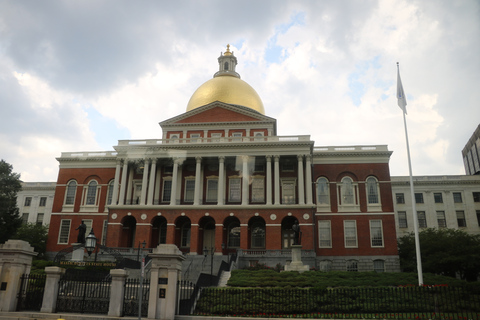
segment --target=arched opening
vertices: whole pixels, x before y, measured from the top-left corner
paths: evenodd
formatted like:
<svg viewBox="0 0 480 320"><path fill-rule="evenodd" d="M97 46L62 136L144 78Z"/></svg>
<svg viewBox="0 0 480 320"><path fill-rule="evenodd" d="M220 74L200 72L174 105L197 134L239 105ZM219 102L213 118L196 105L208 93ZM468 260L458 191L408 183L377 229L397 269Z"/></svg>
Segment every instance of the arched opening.
<svg viewBox="0 0 480 320"><path fill-rule="evenodd" d="M190 248L191 226L191 222L189 218L187 217L181 216L183 217L178 218L176 222L176 228L175 243L179 249L183 252L190 252Z"/></svg>
<svg viewBox="0 0 480 320"><path fill-rule="evenodd" d="M159 244L166 244L167 222L166 218L161 216L156 216L152 221L152 232L151 245L156 248Z"/></svg>
<svg viewBox="0 0 480 320"><path fill-rule="evenodd" d="M136 223L137 223L135 218L131 216L127 216L123 218L122 223L122 231L120 236L120 240L119 242L121 247L127 247L129 248L134 247L135 241L136 227Z"/></svg>
<svg viewBox="0 0 480 320"><path fill-rule="evenodd" d="M215 248L215 220L211 217L203 217L200 221L199 225L202 231L202 252L205 253L205 250L209 250L206 252L210 253L214 252Z"/></svg>
<svg viewBox="0 0 480 320"><path fill-rule="evenodd" d="M292 216L288 216L283 219L281 226L282 230L281 234L282 240L282 248L285 249L289 249L294 244L295 234L295 233L292 228L295 222L299 222L296 218Z"/></svg>
<svg viewBox="0 0 480 320"><path fill-rule="evenodd" d="M249 247L252 249L264 249L265 247L266 231L266 225L264 219L260 217L253 217L249 222L249 237L250 243Z"/></svg>
<svg viewBox="0 0 480 320"><path fill-rule="evenodd" d="M224 228L225 232L224 239L225 246L228 252L235 252L236 249L240 248L240 236L241 232L240 223L239 219L235 217L230 217L225 220L224 224Z"/></svg>

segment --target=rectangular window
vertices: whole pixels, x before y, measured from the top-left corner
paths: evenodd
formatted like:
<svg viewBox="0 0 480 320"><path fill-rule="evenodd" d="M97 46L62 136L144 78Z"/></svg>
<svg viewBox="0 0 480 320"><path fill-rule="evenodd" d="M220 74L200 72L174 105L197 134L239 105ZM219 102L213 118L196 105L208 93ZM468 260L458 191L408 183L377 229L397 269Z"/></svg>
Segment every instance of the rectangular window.
<svg viewBox="0 0 480 320"><path fill-rule="evenodd" d="M385 272L385 264L384 260L374 260L373 263L374 267L374 271L377 272Z"/></svg>
<svg viewBox="0 0 480 320"><path fill-rule="evenodd" d="M405 202L404 194L402 193L396 193L396 203L399 204L404 204Z"/></svg>
<svg viewBox="0 0 480 320"><path fill-rule="evenodd" d="M252 202L259 203L259 202L263 202L265 201L264 192L264 178L262 177L257 177L252 179Z"/></svg>
<svg viewBox="0 0 480 320"><path fill-rule="evenodd" d="M69 219L62 219L60 225L59 235L58 240L58 244L68 244L70 230L71 220Z"/></svg>
<svg viewBox="0 0 480 320"><path fill-rule="evenodd" d="M43 223L44 217L44 213L38 213L37 216L36 224L38 225L42 225Z"/></svg>
<svg viewBox="0 0 480 320"><path fill-rule="evenodd" d="M473 193L473 198L474 202L480 202L480 192L473 192L472 195Z"/></svg>
<svg viewBox="0 0 480 320"><path fill-rule="evenodd" d="M416 203L424 203L423 194L424 193L415 193L415 199Z"/></svg>
<svg viewBox="0 0 480 320"><path fill-rule="evenodd" d="M322 248L330 248L332 247L331 240L331 221L327 220L323 221L319 221L318 229L319 231L319 247Z"/></svg>
<svg viewBox="0 0 480 320"><path fill-rule="evenodd" d="M229 201L232 202L240 202L241 200L241 179L239 178L233 178L229 179Z"/></svg>
<svg viewBox="0 0 480 320"><path fill-rule="evenodd" d="M170 202L171 198L172 185L172 181L170 180L164 180L163 187L162 202Z"/></svg>
<svg viewBox="0 0 480 320"><path fill-rule="evenodd" d="M106 245L107 234L108 222L107 220L104 220L103 224L102 237L101 243L102 245Z"/></svg>
<svg viewBox="0 0 480 320"><path fill-rule="evenodd" d="M465 214L463 210L461 211L456 211L457 221L458 223L458 227L466 227L466 223Z"/></svg>
<svg viewBox="0 0 480 320"><path fill-rule="evenodd" d="M422 228L427 228L427 223L426 218L425 211L417 211L418 223L419 227Z"/></svg>
<svg viewBox="0 0 480 320"><path fill-rule="evenodd" d="M282 204L295 204L295 182L293 181L282 181Z"/></svg>
<svg viewBox="0 0 480 320"><path fill-rule="evenodd" d="M434 202L437 203L443 203L443 200L442 193L434 193Z"/></svg>
<svg viewBox="0 0 480 320"><path fill-rule="evenodd" d="M438 227L441 228L445 228L447 227L446 223L445 212L443 211L436 211L437 217Z"/></svg>
<svg viewBox="0 0 480 320"><path fill-rule="evenodd" d="M28 223L28 221L29 213L23 213L22 216L22 221L24 224ZM477 215L478 217L478 214Z"/></svg>
<svg viewBox="0 0 480 320"><path fill-rule="evenodd" d="M190 142L194 143L199 142L200 134L191 134L190 137Z"/></svg>
<svg viewBox="0 0 480 320"><path fill-rule="evenodd" d="M399 228L406 228L408 227L407 220L406 212L404 211L399 211L398 214L398 218Z"/></svg>
<svg viewBox="0 0 480 320"><path fill-rule="evenodd" d="M30 197L26 197L25 199L24 206L30 206L31 204L32 198Z"/></svg>
<svg viewBox="0 0 480 320"><path fill-rule="evenodd" d="M185 182L185 188L184 201L187 202L192 202L194 201L195 187L195 180L193 179L187 179Z"/></svg>
<svg viewBox="0 0 480 320"><path fill-rule="evenodd" d="M209 202L216 202L218 197L218 179L208 179L207 182L207 188L206 201Z"/></svg>
<svg viewBox="0 0 480 320"><path fill-rule="evenodd" d="M41 207L45 207L46 205L46 203L47 197L41 197L39 202L39 206Z"/></svg>
<svg viewBox="0 0 480 320"><path fill-rule="evenodd" d="M348 220L344 221L344 228L345 246L346 248L351 247L357 247L357 238L356 221L354 220Z"/></svg>
<svg viewBox="0 0 480 320"><path fill-rule="evenodd" d="M459 192L453 192L453 195L454 203L460 203L464 202L462 200L462 194Z"/></svg>
<svg viewBox="0 0 480 320"><path fill-rule="evenodd" d="M383 247L383 238L382 221L380 220L371 220L370 223L371 242L371 246L374 247Z"/></svg>

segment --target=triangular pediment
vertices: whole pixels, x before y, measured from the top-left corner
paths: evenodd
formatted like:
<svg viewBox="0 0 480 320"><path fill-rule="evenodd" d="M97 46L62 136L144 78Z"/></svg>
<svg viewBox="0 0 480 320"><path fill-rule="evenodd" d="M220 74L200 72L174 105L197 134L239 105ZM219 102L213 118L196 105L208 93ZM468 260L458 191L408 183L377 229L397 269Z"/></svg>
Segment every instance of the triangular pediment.
<svg viewBox="0 0 480 320"><path fill-rule="evenodd" d="M195 109L166 120L160 123L162 127L171 125L192 124L223 123L246 122L275 122L276 120L261 114L254 110L241 106L233 105L217 101Z"/></svg>

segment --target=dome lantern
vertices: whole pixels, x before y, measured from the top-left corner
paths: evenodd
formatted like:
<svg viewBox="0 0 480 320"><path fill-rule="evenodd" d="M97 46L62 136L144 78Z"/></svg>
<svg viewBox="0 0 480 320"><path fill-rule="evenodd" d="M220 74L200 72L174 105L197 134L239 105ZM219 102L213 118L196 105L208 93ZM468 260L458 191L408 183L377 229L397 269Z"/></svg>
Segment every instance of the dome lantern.
<svg viewBox="0 0 480 320"><path fill-rule="evenodd" d="M233 76L239 78L240 78L240 76L235 70L235 68L237 64L237 59L234 55L233 52L230 52L230 46L228 43L226 53L221 53L219 58L218 59L219 67L219 71L214 74L214 78L220 76Z"/></svg>

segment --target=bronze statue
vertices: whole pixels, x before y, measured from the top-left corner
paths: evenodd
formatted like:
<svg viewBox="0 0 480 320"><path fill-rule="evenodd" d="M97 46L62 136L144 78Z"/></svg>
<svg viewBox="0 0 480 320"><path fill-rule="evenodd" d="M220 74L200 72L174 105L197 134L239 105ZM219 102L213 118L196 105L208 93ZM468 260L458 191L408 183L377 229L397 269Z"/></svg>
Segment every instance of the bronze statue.
<svg viewBox="0 0 480 320"><path fill-rule="evenodd" d="M295 221L295 222L292 227L292 229L294 232L294 245L300 245L300 237L301 233L300 228L298 221Z"/></svg>
<svg viewBox="0 0 480 320"><path fill-rule="evenodd" d="M78 230L77 243L85 243L86 225L85 225L83 220L82 220L80 225L75 229Z"/></svg>

